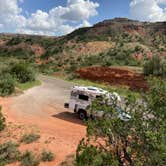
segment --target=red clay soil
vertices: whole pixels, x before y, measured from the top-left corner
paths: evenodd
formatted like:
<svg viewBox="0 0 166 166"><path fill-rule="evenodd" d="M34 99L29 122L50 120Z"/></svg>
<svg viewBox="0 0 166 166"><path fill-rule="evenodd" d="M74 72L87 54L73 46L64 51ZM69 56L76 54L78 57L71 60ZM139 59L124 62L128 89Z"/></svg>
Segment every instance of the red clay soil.
<svg viewBox="0 0 166 166"><path fill-rule="evenodd" d="M76 71L76 72L81 78L86 79L93 81L97 81L111 84L112 85L120 85L127 86L132 90L147 90L148 88L147 82L146 81L143 75L137 73L131 70L118 68L100 67L89 67L85 68L82 68Z"/></svg>

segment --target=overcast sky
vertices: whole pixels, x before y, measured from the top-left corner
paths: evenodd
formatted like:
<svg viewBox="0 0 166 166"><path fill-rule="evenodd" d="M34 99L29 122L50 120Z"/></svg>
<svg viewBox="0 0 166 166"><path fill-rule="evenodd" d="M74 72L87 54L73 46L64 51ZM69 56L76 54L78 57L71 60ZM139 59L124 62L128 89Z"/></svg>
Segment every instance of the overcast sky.
<svg viewBox="0 0 166 166"><path fill-rule="evenodd" d="M111 19L117 17L126 17L142 21L148 21L152 22L161 21L166 21L166 0L0 0L0 32L24 33L29 34L52 35L63 35L69 33L75 29L81 27L85 27L90 26L100 21L107 19Z"/></svg>

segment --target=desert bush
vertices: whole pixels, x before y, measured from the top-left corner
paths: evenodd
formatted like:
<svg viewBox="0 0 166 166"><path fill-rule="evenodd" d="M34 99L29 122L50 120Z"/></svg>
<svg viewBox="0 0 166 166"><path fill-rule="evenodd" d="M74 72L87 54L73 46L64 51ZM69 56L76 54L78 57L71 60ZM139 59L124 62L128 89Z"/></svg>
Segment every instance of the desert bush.
<svg viewBox="0 0 166 166"><path fill-rule="evenodd" d="M84 166L82 165L91 166L100 166L104 165L102 166L110 165L110 162L112 166L118 166L118 162L115 160L114 159L113 155L110 153L106 153L100 149L93 145L85 145L84 140L82 140L79 145L77 151L77 152L81 152L81 156L80 154L78 155L77 153L76 158L76 164L74 165L79 166Z"/></svg>
<svg viewBox="0 0 166 166"><path fill-rule="evenodd" d="M108 99L99 100L94 102L90 107L90 113L96 112L96 110L102 110L104 113L102 117L87 121L87 139L83 139L80 143L77 150L76 157L76 166L88 165L92 166L109 165L124 165L135 166L152 165L150 166L159 165L165 165L165 161L166 155L165 151L166 149L166 127L165 121L166 117L166 84L163 80L153 79L150 83L150 88L148 92L142 96L142 99L138 101L134 97L130 95L124 100L122 108L123 112L130 114L131 118L126 121L121 120L118 116L116 109L118 103L114 100L112 105L108 104Z"/></svg>
<svg viewBox="0 0 166 166"><path fill-rule="evenodd" d="M46 151L44 150L41 155L41 160L44 161L53 161L55 159L55 155L51 152L50 151Z"/></svg>
<svg viewBox="0 0 166 166"><path fill-rule="evenodd" d="M50 75L51 74L52 74L59 71L58 64L55 62L50 62L46 64L42 64L38 66L38 68L39 72Z"/></svg>
<svg viewBox="0 0 166 166"><path fill-rule="evenodd" d="M36 141L40 138L40 135L39 134L31 133L29 134L27 134L23 135L20 141L24 143L29 144Z"/></svg>
<svg viewBox="0 0 166 166"><path fill-rule="evenodd" d="M142 51L142 47L138 45L135 47L135 52L137 52Z"/></svg>
<svg viewBox="0 0 166 166"><path fill-rule="evenodd" d="M6 124L5 123L5 119L1 111L1 105L0 108L0 131L1 131L5 128Z"/></svg>
<svg viewBox="0 0 166 166"><path fill-rule="evenodd" d="M36 154L31 153L33 152L27 151L23 153L21 157L20 166L38 166L40 163L40 161L38 157L36 157Z"/></svg>
<svg viewBox="0 0 166 166"><path fill-rule="evenodd" d="M6 57L18 59L25 60L29 62L31 58L31 61L35 59L34 52L33 53L30 49L26 48L28 49L24 48L19 48L11 49L4 48L0 49L0 56L2 57Z"/></svg>
<svg viewBox="0 0 166 166"><path fill-rule="evenodd" d="M73 73L69 73L67 77L67 80L71 81L72 80L79 78L79 75L74 71Z"/></svg>
<svg viewBox="0 0 166 166"><path fill-rule="evenodd" d="M8 53L12 55L10 56L14 56L19 59L23 59L29 61L32 57L34 60L34 54L31 50L20 48L18 48L14 50Z"/></svg>
<svg viewBox="0 0 166 166"><path fill-rule="evenodd" d="M4 165L12 163L18 160L19 160L20 154L20 152L18 150L18 145L12 142L6 142L8 143L1 144L0 147L0 165Z"/></svg>
<svg viewBox="0 0 166 166"><path fill-rule="evenodd" d="M73 73L78 69L79 65L76 63L72 61L71 63L70 61L70 65L65 69L65 71L67 74Z"/></svg>
<svg viewBox="0 0 166 166"><path fill-rule="evenodd" d="M10 72L10 73L16 80L17 81L20 83L24 83L32 81L36 80L35 79L35 74L32 68L26 64L22 63L18 64L16 64L11 67Z"/></svg>
<svg viewBox="0 0 166 166"><path fill-rule="evenodd" d="M18 37L14 37L5 44L8 46L10 46L17 45L24 41L23 38Z"/></svg>
<svg viewBox="0 0 166 166"><path fill-rule="evenodd" d="M163 62L162 64L161 58L158 56L153 56L152 59L147 60L149 61L146 61L143 67L144 74L147 75L161 76L165 76L166 74L166 72L165 67Z"/></svg>
<svg viewBox="0 0 166 166"><path fill-rule="evenodd" d="M0 96L6 96L12 94L15 90L15 83L11 75L9 74L2 74L0 77Z"/></svg>

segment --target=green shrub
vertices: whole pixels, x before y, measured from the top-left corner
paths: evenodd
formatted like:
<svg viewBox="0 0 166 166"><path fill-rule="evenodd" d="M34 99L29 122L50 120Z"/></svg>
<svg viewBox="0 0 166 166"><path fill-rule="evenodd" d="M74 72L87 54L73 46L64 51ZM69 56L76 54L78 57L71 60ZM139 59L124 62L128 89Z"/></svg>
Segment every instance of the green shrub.
<svg viewBox="0 0 166 166"><path fill-rule="evenodd" d="M11 46L21 44L19 43L23 42L23 38L18 37L14 37L6 43L7 46Z"/></svg>
<svg viewBox="0 0 166 166"><path fill-rule="evenodd" d="M11 75L7 74L3 75L0 77L0 96L6 96L12 94L15 90L15 84L13 78L12 79Z"/></svg>
<svg viewBox="0 0 166 166"><path fill-rule="evenodd" d="M98 148L92 145L86 146L83 141L81 141L78 147L76 155L76 162L75 166L84 166L82 165L91 166L100 166L104 165L102 166L110 165L110 162L112 166L118 166L118 162L117 161L113 156L111 153L106 153Z"/></svg>
<svg viewBox="0 0 166 166"><path fill-rule="evenodd" d="M142 51L142 47L138 45L135 47L135 52Z"/></svg>
<svg viewBox="0 0 166 166"><path fill-rule="evenodd" d="M18 150L18 145L12 142L8 142L0 145L0 165L5 165L11 163L12 163L18 160L20 156L20 152Z"/></svg>
<svg viewBox="0 0 166 166"><path fill-rule="evenodd" d="M34 52L27 48L16 48L10 49L6 48L2 48L1 50L0 48L0 56L3 57L13 58L15 59L26 60L26 62L32 61L33 59L33 63L35 59Z"/></svg>
<svg viewBox="0 0 166 166"><path fill-rule="evenodd" d="M44 161L53 161L55 159L55 155L51 152L50 151L46 151L44 150L41 155L41 160Z"/></svg>
<svg viewBox="0 0 166 166"><path fill-rule="evenodd" d="M147 75L161 76L165 76L166 74L166 72L165 67L163 62L162 64L160 57L158 56L154 56L154 57L146 62L145 63L143 67L144 74Z"/></svg>
<svg viewBox="0 0 166 166"><path fill-rule="evenodd" d="M29 151L27 151L24 153L23 154L21 157L21 161L20 166L38 166L40 163L40 161L38 157L36 157L36 155Z"/></svg>
<svg viewBox="0 0 166 166"><path fill-rule="evenodd" d="M20 83L24 83L32 81L36 80L35 79L35 75L32 68L27 65L28 64L21 63L20 64L16 64L11 67L10 72L10 73L16 80L17 81Z"/></svg>
<svg viewBox="0 0 166 166"><path fill-rule="evenodd" d="M102 110L103 114L100 118L96 118L93 120L89 119L87 122L87 138L82 140L79 145L77 149L75 164L77 166L83 166L81 165L92 166L110 165L117 166L119 165L140 166L146 165L151 166L159 165L161 166L165 165L166 153L166 134L165 129L166 109L166 83L161 79L152 79L149 85L149 91L143 95L140 103L134 96L130 95L126 98L124 98L123 105L121 108L123 115L127 114L132 117L127 120L123 120L119 118L117 110L118 101L113 99L112 102L106 98L103 98L103 101L99 100L94 101L90 107L89 112L94 113L98 110Z"/></svg>
<svg viewBox="0 0 166 166"><path fill-rule="evenodd" d="M31 134L26 134L22 136L21 141L22 142L24 143L29 144L36 141L40 138L40 135L39 134L29 133Z"/></svg>
<svg viewBox="0 0 166 166"><path fill-rule="evenodd" d="M67 79L70 81L78 78L79 77L77 73L74 72L70 74L69 73Z"/></svg>
<svg viewBox="0 0 166 166"><path fill-rule="evenodd" d="M0 131L1 131L5 128L6 124L5 125L5 120L4 115L3 117L1 110L1 106L0 109Z"/></svg>

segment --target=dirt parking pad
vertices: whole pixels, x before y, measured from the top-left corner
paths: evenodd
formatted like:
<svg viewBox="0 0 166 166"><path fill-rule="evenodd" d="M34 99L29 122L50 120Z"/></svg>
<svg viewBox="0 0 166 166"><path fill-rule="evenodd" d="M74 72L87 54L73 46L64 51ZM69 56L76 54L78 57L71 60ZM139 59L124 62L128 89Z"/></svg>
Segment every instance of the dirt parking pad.
<svg viewBox="0 0 166 166"><path fill-rule="evenodd" d="M21 95L16 97L6 98L0 99L0 106L2 104L3 112L7 120L8 125L7 129L0 135L6 140L10 140L14 139L19 142L21 135L22 135L31 131L39 132L41 137L38 141L28 145L20 143L20 150L24 151L28 149L38 153L42 152L43 149L49 150L55 153L55 161L48 163L41 163L41 165L55 166L61 163L66 157L75 153L77 146L79 142L85 135L86 131L86 127L82 121L71 111L64 109L62 104L69 94L70 90L71 84L68 83L61 80L58 80L45 77L40 78L43 83L40 87L36 87L29 90L25 92ZM5 136L5 132L10 134L6 135ZM3 140L1 138L1 143Z"/></svg>

